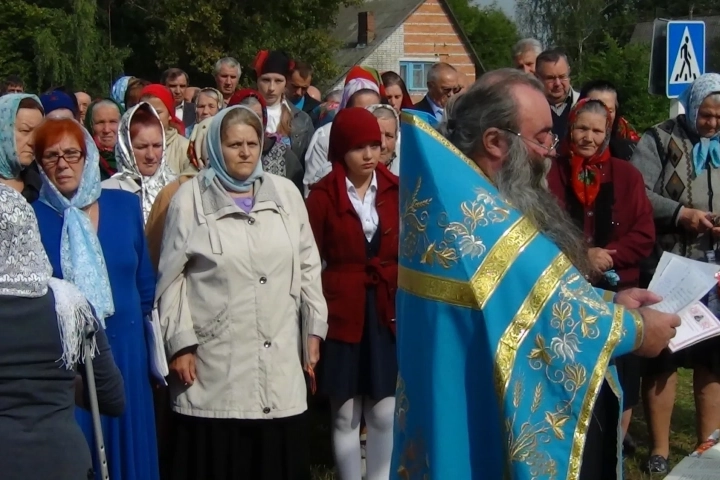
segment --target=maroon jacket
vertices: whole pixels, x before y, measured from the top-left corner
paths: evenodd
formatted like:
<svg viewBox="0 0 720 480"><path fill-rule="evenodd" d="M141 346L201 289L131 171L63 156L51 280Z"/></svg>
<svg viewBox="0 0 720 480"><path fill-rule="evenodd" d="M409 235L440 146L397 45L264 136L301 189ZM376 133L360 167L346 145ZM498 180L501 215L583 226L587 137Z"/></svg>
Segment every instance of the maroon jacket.
<svg viewBox="0 0 720 480"><path fill-rule="evenodd" d="M373 284L376 288L378 319L395 333L395 296L397 288L399 228L399 191L397 178L384 167L379 165L376 174L378 186L376 204L379 220L378 230L381 236L378 256L368 261L366 253L366 240L360 220L347 194L344 173L337 168L312 187L307 203L310 222L322 260L327 264L322 274L323 291L328 305L328 321L329 327L327 338L350 343L359 343L362 337L365 317L366 287Z"/></svg>
<svg viewBox="0 0 720 480"><path fill-rule="evenodd" d="M639 278L639 263L651 254L655 240L655 228L653 218L653 210L646 193L643 179L639 171L628 162L615 158L611 158L601 166L601 184L600 191L593 207L585 208L577 199L570 184L570 167L568 158L560 157L554 161L548 176L549 189L558 199L561 205L570 215L583 232L586 240L593 246L618 251L612 256L614 264L613 268L620 278L617 290L637 286Z"/></svg>

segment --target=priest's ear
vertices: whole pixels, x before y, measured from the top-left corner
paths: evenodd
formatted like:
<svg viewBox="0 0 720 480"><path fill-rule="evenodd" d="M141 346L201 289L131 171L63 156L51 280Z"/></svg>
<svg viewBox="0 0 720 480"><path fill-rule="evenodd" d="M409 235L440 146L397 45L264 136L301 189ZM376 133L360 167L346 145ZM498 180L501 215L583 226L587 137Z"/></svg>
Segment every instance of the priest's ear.
<svg viewBox="0 0 720 480"><path fill-rule="evenodd" d="M503 161L507 155L509 147L507 136L503 130L494 127L486 129L482 136L480 148L475 160L483 170L489 173L488 168L492 173L500 170Z"/></svg>

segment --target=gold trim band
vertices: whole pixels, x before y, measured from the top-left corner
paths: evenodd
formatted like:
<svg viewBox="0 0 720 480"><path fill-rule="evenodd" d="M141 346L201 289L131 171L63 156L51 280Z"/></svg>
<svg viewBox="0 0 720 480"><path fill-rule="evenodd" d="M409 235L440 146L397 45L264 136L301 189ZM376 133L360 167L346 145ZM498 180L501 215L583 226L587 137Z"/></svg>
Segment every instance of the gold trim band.
<svg viewBox="0 0 720 480"><path fill-rule="evenodd" d="M625 309L619 305L615 305L612 326L610 332L593 371L587 391L585 395L574 434L568 469L567 480L578 480L580 473L585 442L592 411L607 371L610 358L621 337Z"/></svg>
<svg viewBox="0 0 720 480"><path fill-rule="evenodd" d="M644 340L644 321L639 311L636 310L627 312L633 317L633 319L636 329L636 336L633 350L639 349Z"/></svg>
<svg viewBox="0 0 720 480"><path fill-rule="evenodd" d="M475 309L478 308L473 291L468 283L456 280L441 277L421 272L401 266L398 267L398 287L415 296L426 299L445 303L456 306Z"/></svg>
<svg viewBox="0 0 720 480"><path fill-rule="evenodd" d="M498 348L495 358L494 374L496 394L502 411L504 409L505 395L509 384L518 351L528 332L532 329L549 300L558 287L561 280L573 265L564 254L560 253L545 270L524 301L512 321L503 334L498 344Z"/></svg>
<svg viewBox="0 0 720 480"><path fill-rule="evenodd" d="M527 217L522 217L507 229L494 244L470 281L478 305L480 309L484 308L497 287L517 257L538 234L538 230Z"/></svg>

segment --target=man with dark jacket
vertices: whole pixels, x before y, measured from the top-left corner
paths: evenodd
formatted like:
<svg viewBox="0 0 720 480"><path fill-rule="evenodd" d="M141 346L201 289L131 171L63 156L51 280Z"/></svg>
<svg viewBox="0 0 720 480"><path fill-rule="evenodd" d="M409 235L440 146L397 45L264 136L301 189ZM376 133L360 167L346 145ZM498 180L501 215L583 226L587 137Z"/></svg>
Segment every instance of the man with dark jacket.
<svg viewBox="0 0 720 480"><path fill-rule="evenodd" d="M462 87L458 84L458 72L452 65L441 62L433 65L428 72L427 79L427 85L428 91L425 97L413 107L416 110L425 112L435 117L438 122L443 119L445 107L449 99L460 91Z"/></svg>
<svg viewBox="0 0 720 480"><path fill-rule="evenodd" d="M185 92L189 85L189 77L186 72L178 68L171 68L162 73L161 79L161 83L167 87L173 95L175 103L175 112L168 113L174 113L177 118L182 121L185 127L187 128L195 124L196 120L196 111L194 103L185 102Z"/></svg>
<svg viewBox="0 0 720 480"><path fill-rule="evenodd" d="M302 111L308 113L312 112L316 107L320 105L320 102L313 98L308 93L308 89L311 87L313 72L312 66L303 62L296 62L290 72L287 78L286 89L286 97L292 104Z"/></svg>

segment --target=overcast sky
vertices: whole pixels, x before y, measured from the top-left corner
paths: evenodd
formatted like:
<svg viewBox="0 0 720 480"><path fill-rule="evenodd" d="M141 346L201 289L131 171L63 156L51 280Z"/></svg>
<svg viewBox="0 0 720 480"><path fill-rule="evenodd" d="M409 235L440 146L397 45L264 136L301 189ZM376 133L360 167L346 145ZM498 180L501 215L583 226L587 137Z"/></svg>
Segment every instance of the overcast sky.
<svg viewBox="0 0 720 480"><path fill-rule="evenodd" d="M493 3L497 3L501 8L503 8L510 17L514 18L515 0L475 0L475 2L483 6L487 6Z"/></svg>

